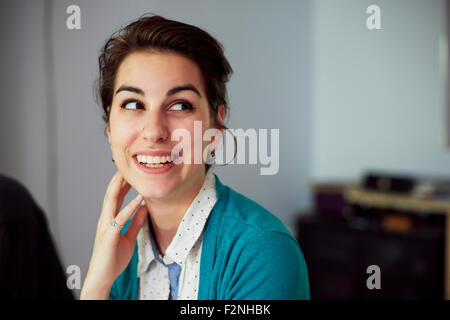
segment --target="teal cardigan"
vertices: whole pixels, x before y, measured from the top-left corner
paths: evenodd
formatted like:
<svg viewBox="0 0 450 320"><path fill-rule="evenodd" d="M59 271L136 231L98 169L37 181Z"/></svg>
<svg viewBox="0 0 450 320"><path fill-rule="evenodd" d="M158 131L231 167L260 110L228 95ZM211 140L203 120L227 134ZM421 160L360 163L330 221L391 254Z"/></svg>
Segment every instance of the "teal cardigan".
<svg viewBox="0 0 450 320"><path fill-rule="evenodd" d="M294 237L277 217L255 202L226 186L215 175L216 181L217 201L211 212L205 225L201 256L198 296L198 300L277 300L310 299L309 284L307 267L299 245ZM137 246L129 264L122 274L116 279L111 289L109 299L114 300L137 300L139 290L139 279L137 275L138 255ZM125 227L122 232L127 232Z"/></svg>

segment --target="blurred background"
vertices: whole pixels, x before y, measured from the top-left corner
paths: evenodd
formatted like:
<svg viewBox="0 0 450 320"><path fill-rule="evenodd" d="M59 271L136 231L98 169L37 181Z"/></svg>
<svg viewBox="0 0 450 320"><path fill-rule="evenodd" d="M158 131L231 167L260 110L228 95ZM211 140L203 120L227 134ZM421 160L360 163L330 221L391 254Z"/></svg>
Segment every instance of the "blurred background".
<svg viewBox="0 0 450 320"><path fill-rule="evenodd" d="M224 183L261 204L280 218L299 241L309 268L312 299L441 299L449 296L446 273L446 213L450 211L447 180L450 176L450 161L447 90L448 70L446 0L396 0L307 0L209 1L105 0L85 1L5 0L0 2L1 65L0 148L0 173L18 180L25 185L46 214L50 230L64 266L79 265L83 279L86 274L105 190L115 170L101 117L101 107L96 103L93 86L97 76L97 61L100 48L112 33L145 13L152 13L198 26L208 31L222 43L234 71L229 85L230 111L228 128L263 128L280 130L280 166L277 175L260 176L260 165L230 165L214 169ZM69 5L78 5L81 11L81 29L69 30L66 25ZM380 8L380 29L368 29L368 7L375 4ZM371 265L379 266L382 288L369 289L377 274L367 269Z"/></svg>

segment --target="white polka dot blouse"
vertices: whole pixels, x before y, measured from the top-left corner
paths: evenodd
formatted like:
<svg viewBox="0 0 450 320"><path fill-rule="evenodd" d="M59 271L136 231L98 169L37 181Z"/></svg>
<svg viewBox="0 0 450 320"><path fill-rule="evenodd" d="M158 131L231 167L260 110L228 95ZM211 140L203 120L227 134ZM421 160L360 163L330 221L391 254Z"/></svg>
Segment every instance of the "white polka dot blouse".
<svg viewBox="0 0 450 320"><path fill-rule="evenodd" d="M202 187L183 217L175 235L167 249L164 257L159 253L148 222L144 224L137 237L138 255L139 299L144 300L166 300L171 299L196 300L198 294L201 252L204 227L208 217L217 200L214 173L209 169Z"/></svg>

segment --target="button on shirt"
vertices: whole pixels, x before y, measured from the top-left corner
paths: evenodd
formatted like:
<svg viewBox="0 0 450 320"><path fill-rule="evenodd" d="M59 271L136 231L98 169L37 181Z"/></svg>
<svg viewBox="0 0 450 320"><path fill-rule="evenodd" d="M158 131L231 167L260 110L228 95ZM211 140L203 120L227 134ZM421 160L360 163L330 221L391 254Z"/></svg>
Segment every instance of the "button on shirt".
<svg viewBox="0 0 450 320"><path fill-rule="evenodd" d="M138 254L139 300L164 300L171 299L196 300L198 293L201 251L205 224L209 215L217 200L215 184L215 177L209 169L202 187L183 217L175 235L167 249L164 257L159 253L151 227L150 218L140 231L137 238Z"/></svg>

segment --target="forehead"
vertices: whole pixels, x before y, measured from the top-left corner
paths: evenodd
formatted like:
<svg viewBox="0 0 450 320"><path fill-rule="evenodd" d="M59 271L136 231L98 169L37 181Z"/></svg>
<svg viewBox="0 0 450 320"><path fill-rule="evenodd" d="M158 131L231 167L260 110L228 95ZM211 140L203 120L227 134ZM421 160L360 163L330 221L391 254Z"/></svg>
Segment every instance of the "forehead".
<svg viewBox="0 0 450 320"><path fill-rule="evenodd" d="M130 54L124 59L120 65L116 76L115 89L124 84L128 85L137 86L146 92L152 93L156 93L163 89L165 95L166 90L176 86L190 84L194 85L204 95L203 78L199 67L194 61L176 53L168 52L141 51Z"/></svg>

